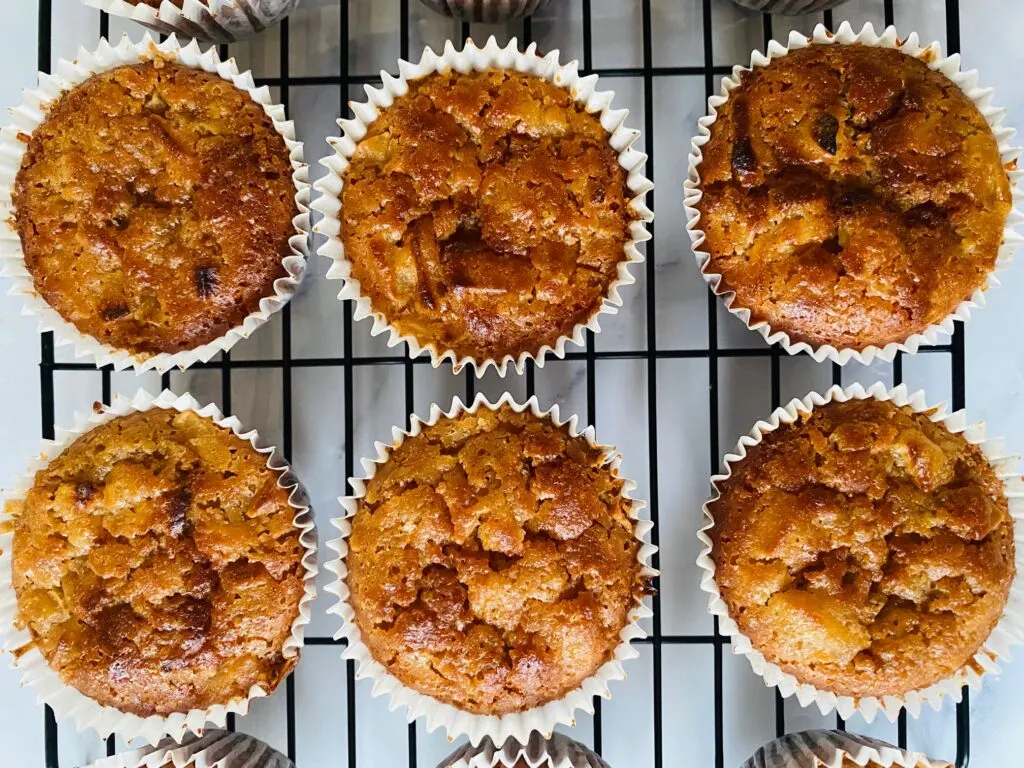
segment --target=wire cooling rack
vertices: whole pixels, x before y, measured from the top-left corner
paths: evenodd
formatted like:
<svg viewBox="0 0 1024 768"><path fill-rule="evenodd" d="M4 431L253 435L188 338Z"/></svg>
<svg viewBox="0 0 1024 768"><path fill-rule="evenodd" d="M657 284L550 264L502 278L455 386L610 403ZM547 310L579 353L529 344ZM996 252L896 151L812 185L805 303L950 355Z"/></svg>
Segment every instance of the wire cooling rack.
<svg viewBox="0 0 1024 768"><path fill-rule="evenodd" d="M640 659L627 669L632 678L568 731L625 768L738 765L763 740L809 725L846 728L841 719L818 717L764 689L742 662L736 668L715 620L678 617L680 604L700 613L692 540L708 475L718 471L722 454L754 419L810 388L797 382L807 379L822 387L859 374L782 355L728 318L699 280L682 224L681 189L689 140L707 98L734 63L747 63L749 50L796 28L809 32L814 23L837 24L846 9L790 20L741 12L723 0L556 0L536 18L504 27L482 27L435 18L412 0L306 0L293 17L251 42L221 47L273 91L297 123L315 177L331 124L310 115L335 119L364 84L380 83L374 68L395 69L394 59L418 56L421 45L495 36L571 49L563 59L579 57L583 73L598 73L633 112L628 124L642 129L648 174L660 187L646 201L659 215L632 297L597 340L588 331L585 348L506 380L451 375L368 338L368 325L353 326L351 307L333 300L338 284L323 284L323 266L315 265L302 291L269 326L232 352L186 372L136 378L72 360L56 349L51 333L41 334L40 392L42 437L52 438L64 388L109 402L115 391L132 392L139 384L192 392L275 438L311 490L323 541L330 537L327 520L339 512L331 497L341 493L374 439L388 439L386 426L456 394L471 399L479 387L495 397L507 387L520 397L539 394L545 402L567 401L605 442L617 442L647 498L663 575ZM451 748L442 737L385 710L346 662L320 599L301 665L276 694L228 725L259 735L295 759L301 768L431 766ZM40 0L38 66L43 72L72 51L58 25L64 12L89 21L76 43L93 47L97 38L127 31L137 40L142 30L63 0ZM46 768L66 767L124 747L111 739L104 745L57 723L47 707L43 729ZM950 343L920 350L929 371L948 369L948 392L954 410L965 406L964 333L959 325ZM971 754L967 690L952 719L940 723L961 768ZM945 49L959 51L959 0L912 0L944 13ZM854 0L858 21L893 24L894 0ZM859 722L848 724L907 746L909 726L904 712L892 732ZM901 384L909 359L898 358L889 366L874 366L870 377ZM687 119L658 119L681 100L689 103ZM604 56L618 38L629 39L630 56ZM737 377L758 393L751 407L737 392ZM623 409L629 413L613 436L601 432ZM618 21L597 23L616 5L628 8ZM681 37L679 43L664 43L663 25ZM688 459L696 466L683 482L676 478ZM931 12L924 37L942 24ZM676 408L677 401L693 399L700 407ZM655 147L671 159L655 165ZM684 421L693 432L676 441Z"/></svg>

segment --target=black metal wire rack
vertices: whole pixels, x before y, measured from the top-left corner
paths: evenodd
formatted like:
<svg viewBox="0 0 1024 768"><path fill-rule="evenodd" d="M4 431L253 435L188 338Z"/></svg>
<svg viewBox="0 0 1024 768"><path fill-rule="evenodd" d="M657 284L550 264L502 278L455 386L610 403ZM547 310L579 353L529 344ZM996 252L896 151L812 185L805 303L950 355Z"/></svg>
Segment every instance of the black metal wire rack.
<svg viewBox="0 0 1024 768"><path fill-rule="evenodd" d="M720 345L717 298L707 293L707 346L683 349L665 348L658 344L656 310L659 302L672 302L672 296L658 291L654 239L646 244L645 344L642 348L610 351L596 349L594 335L588 331L585 350L568 352L566 359L586 366L586 422L597 423L597 363L606 360L633 360L646 365L646 388L650 518L654 521L653 543L658 544L659 492L659 425L658 407L658 362L669 360L706 361L709 413L708 472L713 475L719 469L723 448L731 447L731 435L723 445L719 424L720 361L738 358L768 359L770 366L771 407L781 405L781 351L764 346L733 347ZM403 366L406 413L414 411L414 370L428 360L354 354L354 330L350 305L339 305L336 317L341 324L345 354L335 357L294 357L292 353L292 305L282 312L280 356L273 359L232 359L231 354L194 367L219 371L223 412L232 413L232 372L263 367L280 371L283 452L291 458L293 443L292 426L293 371L301 367L334 367L342 372L345 393L352 393L354 372L368 366ZM563 0L564 4L580 3L582 16L582 72L629 79L642 89L644 109L643 134L653 138L655 127L655 80L665 76L702 77L706 96L717 90L719 77L732 69L715 63L716 33L711 5L725 0L702 0L701 35L704 62L699 66L655 66L652 0L635 0L641 12L642 67L605 69L595 68L591 0ZM726 768L723 717L723 659L728 643L715 624L711 634L667 634L662 631L661 599L655 595L650 636L643 641L650 646L653 671L651 710L654 768L673 764L663 754L662 737L671 717L663 702L663 649L675 645L697 645L712 648L715 684L709 698L713 707L715 768ZM289 75L290 47L288 20L266 34L279 35L279 74L256 82L278 88L280 101L288 108L291 87L313 85L339 88L342 104L347 103L350 85L379 82L379 76L349 72L349 8L361 0L340 0L338 39L341 48L339 72L297 76ZM43 333L40 340L41 425L43 438L54 438L56 371L93 370L91 364L56 360L53 334ZM692 258L681 222L681 178L656 179L662 216L654 226L677 229L679 258ZM959 325L950 343L920 350L922 354L949 356L953 409L965 406L965 358L963 329ZM347 767L357 767L358 714L354 663L346 662L345 684L336 694L347 699ZM45 72L51 69L52 14L54 0L39 0L38 68ZM956 765L966 767L970 756L969 704L967 690L956 710ZM297 759L295 676L286 682L287 753ZM59 768L57 722L47 706L44 723L46 768ZM345 396L345 478L355 475L352 396ZM959 52L959 0L945 0L947 52ZM397 3L400 22L400 54L410 58L410 0L371 0L375 3ZM593 718L593 747L601 753L604 726L599 700ZM783 699L775 694L775 731L780 736L788 730ZM408 725L408 766L417 768L416 726ZM99 370L104 402L111 401L111 369ZM528 19L515 28L524 45L532 40L532 24ZM525 392L531 397L537 387L532 363L525 372ZM897 357L890 370L894 385L903 381L903 360ZM906 713L902 713L897 728L899 746L907 745ZM330 637L307 636L307 645L341 645ZM647 176L654 178L653 141L647 141ZM884 22L893 24L895 0L884 0ZM764 44L773 37L773 17L763 16ZM471 25L452 23L453 36L469 37ZM108 36L109 18L99 13L99 35ZM476 383L471 376L464 376L467 399L473 397ZM832 382L842 384L844 370L833 364ZM828 10L819 17L829 27L835 19ZM321 527L334 510L320 511ZM162 377L163 388L171 388L170 373ZM687 142L686 128L682 126L677 140ZM646 202L657 212L653 191ZM112 755L115 741L108 739L107 749Z"/></svg>

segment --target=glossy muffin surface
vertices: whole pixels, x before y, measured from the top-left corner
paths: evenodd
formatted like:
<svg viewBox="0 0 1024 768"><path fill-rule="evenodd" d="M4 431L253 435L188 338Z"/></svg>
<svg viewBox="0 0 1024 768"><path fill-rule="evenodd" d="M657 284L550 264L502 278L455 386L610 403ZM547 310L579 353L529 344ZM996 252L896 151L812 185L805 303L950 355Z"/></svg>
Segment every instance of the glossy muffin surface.
<svg viewBox="0 0 1024 768"><path fill-rule="evenodd" d="M785 331L794 342L858 349L902 341L945 318L982 286L995 264L1011 202L1010 186L993 133L981 113L956 84L917 59L894 50L855 45L811 45L749 72L720 109L699 168L703 198L698 205L710 260L706 272L723 275L721 290L736 292L733 308L749 308L752 322L768 321L773 331Z"/></svg>
<svg viewBox="0 0 1024 768"><path fill-rule="evenodd" d="M597 116L586 113L567 91L533 75L494 70L469 74L434 74L417 81L372 123L344 173L342 240L355 277L374 308L402 333L414 336L420 343L479 360L537 352L586 321L598 310L624 259L632 213L625 173Z"/></svg>
<svg viewBox="0 0 1024 768"><path fill-rule="evenodd" d="M601 452L548 421L504 407L443 420L402 444L370 480L352 524L347 580L360 634L374 658L407 687L468 712L498 715L532 708L564 696L611 658L630 612L646 588L627 500L621 495L622 481L603 462Z"/></svg>
<svg viewBox="0 0 1024 768"><path fill-rule="evenodd" d="M270 693L296 663L282 654L304 591L303 550L286 490L277 486L279 475L266 467L266 457L229 431L192 412L156 409L117 418L84 434L38 474L24 501L7 505L13 520L13 582L18 602L18 625L29 628L35 645L65 682L100 703L145 717L204 708L246 695L253 684Z"/></svg>
<svg viewBox="0 0 1024 768"><path fill-rule="evenodd" d="M160 59L96 74L51 104L43 122L31 135L13 191L17 228L36 291L66 320L87 336L143 357L195 348L225 334L259 308L259 299L274 295L273 282L287 275L280 261L291 253L288 243L297 211L288 148L261 105L219 76Z"/></svg>
<svg viewBox="0 0 1024 768"><path fill-rule="evenodd" d="M898 695L936 683L968 664L1001 618L1015 572L1013 526L1002 484L980 450L924 416L886 402L868 400L822 405L796 425L780 426L733 466L733 475L719 485L722 497L710 505L715 525L710 531L718 586L733 618L758 651L800 681L837 694L857 697Z"/></svg>

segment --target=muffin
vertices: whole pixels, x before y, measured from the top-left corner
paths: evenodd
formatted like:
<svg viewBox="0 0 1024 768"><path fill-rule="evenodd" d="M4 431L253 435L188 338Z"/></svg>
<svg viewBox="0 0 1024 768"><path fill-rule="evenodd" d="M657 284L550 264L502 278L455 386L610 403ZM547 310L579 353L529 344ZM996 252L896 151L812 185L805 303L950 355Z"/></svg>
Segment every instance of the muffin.
<svg viewBox="0 0 1024 768"><path fill-rule="evenodd" d="M17 604L16 627L29 633L30 643L14 651L16 657L36 649L64 683L99 705L143 718L207 709L247 699L253 685L270 694L297 662L292 626L299 626L307 573L298 508L291 506L281 471L268 468L267 457L247 441L193 411L156 407L114 418L84 433L36 473L32 487L5 507L13 532L10 568Z"/></svg>
<svg viewBox="0 0 1024 768"><path fill-rule="evenodd" d="M499 716L531 710L564 697L614 659L648 586L649 572L641 563L632 502L605 451L549 420L506 404L444 418L397 445L365 485L365 494L355 502L345 564L354 626L372 658L404 686L464 713Z"/></svg>
<svg viewBox="0 0 1024 768"><path fill-rule="evenodd" d="M896 765L905 768L951 768L947 762L927 759L923 754L907 751L878 740L843 731L812 730L785 735L763 746L743 764L742 768L844 768L891 768Z"/></svg>
<svg viewBox="0 0 1024 768"><path fill-rule="evenodd" d="M716 486L720 495L706 506L712 523L707 531L716 587L731 619L757 652L802 684L852 698L900 696L950 678L970 664L1002 617L1015 573L1014 527L1003 485L980 448L908 406L868 399L829 402L763 436Z"/></svg>
<svg viewBox="0 0 1024 768"><path fill-rule="evenodd" d="M925 63L933 48L918 58L890 48L859 44L811 44L743 73L718 111L696 167L699 177L698 225L706 237L700 249L702 270L719 294L728 294L731 312L749 311L749 326L767 326L767 332L786 335L789 343L857 350L902 343L947 319L984 284L996 265L1011 204L1011 189L995 135L976 105L954 82Z"/></svg>
<svg viewBox="0 0 1024 768"><path fill-rule="evenodd" d="M100 759L86 768L295 768L292 761L260 740L245 734L218 730L209 730L201 736L189 736L180 745L171 738L154 747L148 747Z"/></svg>
<svg viewBox="0 0 1024 768"><path fill-rule="evenodd" d="M283 304L275 294L275 281L292 280L283 260L290 258L298 208L289 147L262 104L223 77L157 55L154 59L99 72L60 96L49 107L40 125L22 140L27 144L12 190L15 223L34 290L66 323L105 346L128 351L136 360L194 350L215 341L261 310L261 299Z"/></svg>
<svg viewBox="0 0 1024 768"><path fill-rule="evenodd" d="M584 326L598 331L597 315L621 303L617 286L632 282L627 265L642 260L634 244L648 237L642 222L652 217L641 201L650 184L639 173L646 156L629 149L637 134L623 127L625 112L610 110L611 94L594 92L592 83L579 85L576 70L509 47L499 50L493 40L482 50L470 44L452 60L439 60L428 51L420 64L403 69L403 80L373 98L376 104L387 98L391 105L373 113L358 107L359 125L345 124L346 137L332 141L338 155L324 161L334 171L317 184L324 194L317 206L325 215L321 227L331 238L320 252L337 262L327 276L346 279L341 297L357 300L356 317L374 316L374 334L390 328L392 345L407 340L414 355L426 348L437 364L450 357L456 370L472 362L479 374L493 363L502 374L511 360L520 371L529 356L541 360L549 349L562 356L566 342L582 343Z"/></svg>
<svg viewBox="0 0 1024 768"><path fill-rule="evenodd" d="M736 4L748 9L768 13L787 15L797 15L819 11L836 7L843 4L847 0L733 0Z"/></svg>
<svg viewBox="0 0 1024 768"><path fill-rule="evenodd" d="M455 16L468 21L484 23L498 23L528 16L547 6L550 0L421 0L425 5L438 12L450 17Z"/></svg>
<svg viewBox="0 0 1024 768"><path fill-rule="evenodd" d="M610 768L601 758L587 747L559 733L552 733L547 739L534 730L524 745L513 739L509 739L498 749L490 739L486 739L478 746L465 744L442 761L437 768L483 768L487 766L507 766L511 768Z"/></svg>
<svg viewBox="0 0 1024 768"><path fill-rule="evenodd" d="M124 18L129 18L161 33L176 33L202 41L222 43L244 39L278 23L291 13L298 4L298 0L195 0L188 2L184 0L82 0L84 4Z"/></svg>

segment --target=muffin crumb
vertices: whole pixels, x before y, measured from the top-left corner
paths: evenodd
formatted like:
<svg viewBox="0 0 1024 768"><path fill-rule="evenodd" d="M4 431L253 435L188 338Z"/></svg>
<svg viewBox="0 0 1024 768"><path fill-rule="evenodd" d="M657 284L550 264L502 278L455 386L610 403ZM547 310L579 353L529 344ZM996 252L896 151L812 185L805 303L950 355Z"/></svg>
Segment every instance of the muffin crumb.
<svg viewBox="0 0 1024 768"><path fill-rule="evenodd" d="M955 83L920 60L895 50L859 45L814 45L791 52L745 74L718 111L700 166L702 199L697 205L709 260L704 270L723 276L718 292L735 294L733 308L750 310L750 324L765 322L795 342L858 349L900 342L942 321L981 288L994 268L1011 204L1010 184L994 134L979 110Z"/></svg>
<svg viewBox="0 0 1024 768"><path fill-rule="evenodd" d="M597 115L587 113L568 91L534 75L502 70L430 75L418 80L371 124L344 173L342 240L361 292L398 331L461 357L502 360L506 355L537 354L598 312L623 260L634 217L626 174Z"/></svg>
<svg viewBox="0 0 1024 768"><path fill-rule="evenodd" d="M715 524L709 531L718 587L731 617L764 657L801 681L837 694L857 697L899 695L940 682L971 662L1003 614L1015 572L1014 526L1002 484L980 449L909 408L874 400L856 400L819 406L796 424L779 426L734 465L731 477L719 484L720 498L708 505Z"/></svg>
<svg viewBox="0 0 1024 768"><path fill-rule="evenodd" d="M286 489L278 486L279 474L266 466L266 459L247 442L195 413L156 408L115 418L83 435L36 474L35 483L23 500L8 503L6 510L13 520L12 577L18 605L17 625L31 632L32 643L64 682L97 702L144 717L205 708L246 697L254 684L270 694L297 660L282 655L304 591L303 549Z"/></svg>
<svg viewBox="0 0 1024 768"><path fill-rule="evenodd" d="M649 586L637 558L639 546L620 478L608 468L599 449L546 420L505 407L443 420L404 441L376 471L354 517L349 544L347 581L358 628L373 657L408 687L470 713L497 715L522 711L563 697L610 660L633 608Z"/></svg>
<svg viewBox="0 0 1024 768"><path fill-rule="evenodd" d="M281 260L289 255L296 206L289 151L267 112L244 91L214 74L159 58L141 64L121 66L92 76L57 99L31 137L12 191L16 225L34 288L49 305L82 333L141 358L193 349L223 335L259 308L260 299L274 294L274 281L287 275Z"/></svg>

